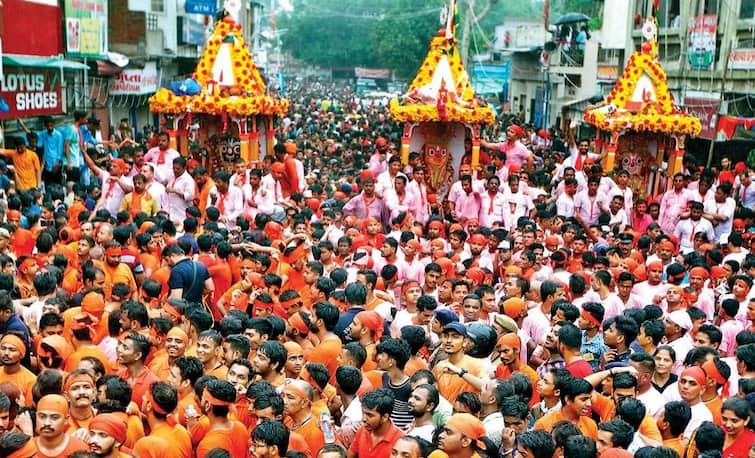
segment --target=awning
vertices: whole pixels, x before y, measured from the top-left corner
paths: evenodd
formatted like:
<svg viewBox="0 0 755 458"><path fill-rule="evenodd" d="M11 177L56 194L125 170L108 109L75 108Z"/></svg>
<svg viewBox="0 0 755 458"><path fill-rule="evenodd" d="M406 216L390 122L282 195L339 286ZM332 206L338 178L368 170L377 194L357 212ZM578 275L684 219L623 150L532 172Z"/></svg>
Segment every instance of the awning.
<svg viewBox="0 0 755 458"><path fill-rule="evenodd" d="M84 70L89 69L89 66L82 63L65 59L61 57L45 57L33 56L13 55L3 54L2 59L3 65L9 65L22 67L51 68L67 70Z"/></svg>

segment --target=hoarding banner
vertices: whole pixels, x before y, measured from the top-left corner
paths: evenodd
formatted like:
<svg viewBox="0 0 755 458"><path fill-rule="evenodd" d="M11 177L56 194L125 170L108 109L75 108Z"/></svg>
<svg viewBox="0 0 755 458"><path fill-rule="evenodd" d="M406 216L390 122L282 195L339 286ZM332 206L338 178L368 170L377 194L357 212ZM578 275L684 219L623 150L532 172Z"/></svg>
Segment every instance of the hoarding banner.
<svg viewBox="0 0 755 458"><path fill-rule="evenodd" d="M728 68L734 70L746 70L755 68L755 48L741 48L737 49L731 49Z"/></svg>
<svg viewBox="0 0 755 458"><path fill-rule="evenodd" d="M474 91L478 94L497 94L501 92L506 92L506 97L508 92L503 90L504 86L507 86L511 78L511 61L508 60L499 65L474 63L471 72L471 81Z"/></svg>
<svg viewBox="0 0 755 458"><path fill-rule="evenodd" d="M688 62L690 69L713 70L715 60L716 48L716 39L717 15L702 15L690 19L689 24Z"/></svg>
<svg viewBox="0 0 755 458"><path fill-rule="evenodd" d="M696 97L692 97L684 96L684 109L687 113L700 119L702 126L702 130L699 136L703 138L711 139L715 139L716 125L717 117L720 105L720 98L715 96L715 94L710 94L710 98Z"/></svg>
<svg viewBox="0 0 755 458"><path fill-rule="evenodd" d="M30 68L25 68L6 66L0 81L0 119L21 118L45 115L59 114L63 112L63 106L60 76L60 72L52 69Z"/></svg>
<svg viewBox="0 0 755 458"><path fill-rule="evenodd" d="M108 41L107 31L108 27L107 6L107 0L65 0L65 25L66 51L69 56L76 57L102 58L106 56L108 49Z"/></svg>
<svg viewBox="0 0 755 458"><path fill-rule="evenodd" d="M146 62L144 69L126 69L121 72L117 79L112 80L109 85L109 93L112 95L136 95L151 94L157 91L159 81L159 77L155 62Z"/></svg>
<svg viewBox="0 0 755 458"><path fill-rule="evenodd" d="M390 79L391 74L390 69L375 69L360 67L355 67L355 78L363 78L386 79Z"/></svg>

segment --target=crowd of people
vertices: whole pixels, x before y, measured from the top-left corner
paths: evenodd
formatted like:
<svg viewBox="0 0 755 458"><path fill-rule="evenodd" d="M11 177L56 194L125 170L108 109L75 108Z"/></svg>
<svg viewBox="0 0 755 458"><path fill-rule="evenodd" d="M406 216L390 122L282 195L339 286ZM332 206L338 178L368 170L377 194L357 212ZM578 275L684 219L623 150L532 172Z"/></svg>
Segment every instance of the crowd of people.
<svg viewBox="0 0 755 458"><path fill-rule="evenodd" d="M755 458L755 256L750 254L755 238L755 170L724 157L718 167L706 170L689 157L664 194L646 197L633 194L625 169L606 174L590 140L575 138L576 122L563 129L537 130L513 118L489 129L478 168L463 160L446 185L434 191L422 155L412 152L406 165L399 155L401 127L393 122L384 106L356 96L346 84L289 83L291 111L278 125L276 147L257 164L236 157L208 163L207 145L195 145L187 158L171 147L168 132L119 138L103 144L95 138L96 123L81 112L64 128L47 119L39 132L28 130L5 153L14 170L1 163L0 289L0 457L320 458L443 457L600 458Z"/></svg>

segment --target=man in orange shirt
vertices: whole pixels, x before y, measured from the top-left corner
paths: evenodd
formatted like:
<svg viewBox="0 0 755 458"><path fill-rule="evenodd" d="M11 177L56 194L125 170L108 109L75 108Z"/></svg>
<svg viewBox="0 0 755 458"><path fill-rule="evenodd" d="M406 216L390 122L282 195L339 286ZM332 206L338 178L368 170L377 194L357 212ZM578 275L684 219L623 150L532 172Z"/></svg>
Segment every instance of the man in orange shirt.
<svg viewBox="0 0 755 458"><path fill-rule="evenodd" d="M284 411L286 418L286 424L292 432L295 432L303 436L311 451L318 450L325 444L324 434L318 424L318 419L314 418L311 407L314 397L314 391L312 386L308 383L302 380L293 380L292 382L284 386L283 393L284 407Z"/></svg>
<svg viewBox="0 0 755 458"><path fill-rule="evenodd" d="M366 349L367 357L362 368L364 372L368 372L377 368L377 364L375 359L376 353L376 346L383 334L383 319L376 311L363 311L356 314L352 322L345 331L346 337L353 341L357 341Z"/></svg>
<svg viewBox="0 0 755 458"><path fill-rule="evenodd" d="M175 388L164 382L154 382L144 395L142 410L146 417L151 432L148 437L157 437L168 441L174 451L170 456L177 458L191 458L193 453L190 435L182 425L175 425L168 421L168 416L174 412L178 404L178 394Z"/></svg>
<svg viewBox="0 0 755 458"><path fill-rule="evenodd" d="M501 336L497 343L499 352L501 357L501 362L496 369L496 377L500 379L508 380L511 375L515 373L521 373L527 376L533 386L537 386L539 378L536 372L529 366L520 359L521 340L516 333L511 333ZM530 401L530 408L539 402L539 395L534 389L532 398Z"/></svg>
<svg viewBox="0 0 755 458"><path fill-rule="evenodd" d="M467 335L466 327L462 324L457 322L450 322L442 329L441 338L441 348L449 355L447 360L439 362L433 370L438 389L443 397L453 401L461 392L469 391L479 395L479 388L472 384L472 380L481 379L485 372L482 363L464 353L464 341Z"/></svg>
<svg viewBox="0 0 755 458"><path fill-rule="evenodd" d="M320 342L318 346L309 351L304 358L309 362L313 362L326 365L333 381L335 372L338 366L338 357L342 348L342 344L340 338L333 332L338 322L340 312L337 307L327 302L320 302L314 305L314 313L312 316L312 326L317 328L316 336Z"/></svg>
<svg viewBox="0 0 755 458"><path fill-rule="evenodd" d="M37 404L36 417L36 436L35 441L38 451L36 456L43 458L64 458L77 451L86 451L90 448L85 442L66 433L68 418L68 402L62 395L50 394L41 398Z"/></svg>
<svg viewBox="0 0 755 458"><path fill-rule="evenodd" d="M203 412L209 420L209 430L199 442L196 449L196 458L203 458L211 449L220 448L229 452L232 457L245 457L248 450L248 432L241 422L228 419L230 407L236 400L236 389L229 382L218 380L209 380L206 385L202 395L201 407Z"/></svg>
<svg viewBox="0 0 755 458"><path fill-rule="evenodd" d="M128 284L132 295L138 290L134 276L130 268L126 264L121 262L122 248L116 241L111 241L105 245L105 258L106 262L102 264L102 268L105 273L106 278L105 291L105 298L109 300L111 293L113 284L122 283Z"/></svg>
<svg viewBox="0 0 755 458"><path fill-rule="evenodd" d="M111 413L105 413L99 414L93 418L89 425L89 440L88 438L89 451L100 457L107 458L126 458L130 456L120 450L126 440L127 426L125 422L115 414Z"/></svg>
<svg viewBox="0 0 755 458"><path fill-rule="evenodd" d="M27 346L25 340L17 334L11 333L7 333L0 340L0 361L3 365L0 368L0 382L11 382L16 385L24 396L25 405L29 406L33 405L32 388L36 381L36 376L25 367L21 365L21 361L27 353Z"/></svg>
<svg viewBox="0 0 755 458"><path fill-rule="evenodd" d="M140 334L135 332L131 332L120 339L117 348L117 363L124 367L116 374L132 386L132 402L140 405L144 395L152 383L159 381L155 375L145 366L145 360L150 351L151 345L147 338Z"/></svg>
<svg viewBox="0 0 755 458"><path fill-rule="evenodd" d="M591 406L591 401L593 389L592 385L586 380L574 378L570 378L565 381L561 390L561 396L562 407L555 411L549 413L535 422L534 429L544 430L551 433L553 425L560 420L566 420L575 424L582 434L597 441L597 424L590 418Z"/></svg>
<svg viewBox="0 0 755 458"><path fill-rule="evenodd" d="M70 417L69 424L68 433L72 434L80 429L87 429L95 415L93 407L93 402L95 398L95 383L93 378L89 372L81 369L77 369L67 375L65 379L64 390L64 395L69 402Z"/></svg>
<svg viewBox="0 0 755 458"><path fill-rule="evenodd" d="M167 334L164 352L154 357L148 366L158 379L166 381L177 358L184 356L187 347L189 343L188 335L179 327L172 327Z"/></svg>
<svg viewBox="0 0 755 458"><path fill-rule="evenodd" d="M40 189L42 169L41 168L39 158L35 152L26 148L25 142L20 138L15 138L15 142L14 149L10 149L0 150L0 155L12 159L16 177L16 189L21 190Z"/></svg>
<svg viewBox="0 0 755 458"><path fill-rule="evenodd" d="M208 330L200 333L198 338L197 355L204 367L204 375L213 375L220 379L225 379L228 369L223 362L221 355L223 351L222 344L222 337L216 330Z"/></svg>
<svg viewBox="0 0 755 458"><path fill-rule="evenodd" d="M171 386L177 390L178 396L178 402L177 411L179 424L186 426L186 419L185 412L191 405L196 412L200 412L200 407L196 401L195 392L193 387L196 382L203 374L203 367L201 361L195 357L178 357L170 368L170 372L166 380Z"/></svg>

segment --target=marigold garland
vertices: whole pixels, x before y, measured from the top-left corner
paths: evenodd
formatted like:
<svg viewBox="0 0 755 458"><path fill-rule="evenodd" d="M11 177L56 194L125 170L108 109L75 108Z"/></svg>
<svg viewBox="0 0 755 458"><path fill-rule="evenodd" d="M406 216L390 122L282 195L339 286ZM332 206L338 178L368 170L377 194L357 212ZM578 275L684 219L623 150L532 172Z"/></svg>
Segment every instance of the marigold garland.
<svg viewBox="0 0 755 458"><path fill-rule="evenodd" d="M397 99L391 100L389 107L391 117L398 122L459 122L471 124L492 124L495 120L495 115L491 107L485 105L478 100L467 75L454 40L442 34L433 38L427 55L408 91L410 92L431 84L438 64L443 56L446 57L455 81L456 87L448 88L449 96L445 101L445 109L441 115L436 104L430 104L407 102L401 102Z"/></svg>
<svg viewBox="0 0 755 458"><path fill-rule="evenodd" d="M288 112L289 104L288 100L266 95L266 86L249 50L243 38L241 25L228 18L217 22L193 75L203 89L199 94L192 96L179 96L164 88L160 89L149 99L151 111L161 113L178 113L189 112L219 115L225 113L235 116L268 115L284 115ZM211 93L209 87L212 83L212 67L223 43L231 43L231 60L235 86L220 92L217 87Z"/></svg>
<svg viewBox="0 0 755 458"><path fill-rule="evenodd" d="M634 52L630 58L621 77L603 103L597 106L586 108L583 114L585 122L605 131L617 131L628 130L667 133L679 133L691 135L698 135L702 128L700 120L683 112L675 105L667 84L667 77L661 65L652 57L652 53L646 52ZM643 74L647 75L652 81L655 87L657 100L643 104L639 111L633 111L626 108L627 103L631 101L638 81Z"/></svg>

